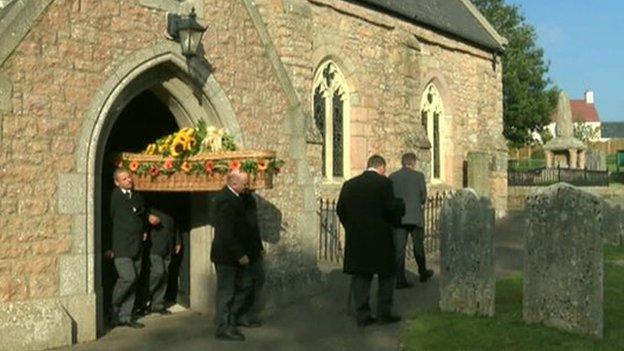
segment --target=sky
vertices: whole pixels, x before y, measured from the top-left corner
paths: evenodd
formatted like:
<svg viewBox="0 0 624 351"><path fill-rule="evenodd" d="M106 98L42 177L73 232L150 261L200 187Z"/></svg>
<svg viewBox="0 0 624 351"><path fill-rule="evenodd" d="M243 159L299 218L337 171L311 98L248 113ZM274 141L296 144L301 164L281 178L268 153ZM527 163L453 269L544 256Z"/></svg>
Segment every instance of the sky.
<svg viewBox="0 0 624 351"><path fill-rule="evenodd" d="M572 99L582 99L586 90L594 90L595 104L602 121L624 121L624 0L506 0L510 4L518 5L525 17L526 22L534 26L538 35L538 43L544 50L546 60L551 63L548 75L554 84L563 90Z"/></svg>

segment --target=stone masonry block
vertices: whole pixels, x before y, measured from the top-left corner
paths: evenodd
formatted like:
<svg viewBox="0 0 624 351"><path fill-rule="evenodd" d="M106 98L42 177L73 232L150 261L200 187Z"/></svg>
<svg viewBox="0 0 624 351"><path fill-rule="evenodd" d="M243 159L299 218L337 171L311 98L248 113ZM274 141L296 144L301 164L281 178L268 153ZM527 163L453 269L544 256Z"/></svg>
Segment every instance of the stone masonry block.
<svg viewBox="0 0 624 351"><path fill-rule="evenodd" d="M86 293L87 289L86 285L87 283L87 265L85 253L80 255L62 255L60 258L59 290L61 296L66 296Z"/></svg>
<svg viewBox="0 0 624 351"><path fill-rule="evenodd" d="M85 294L83 295L76 295L64 297L60 300L63 306L71 318L74 322L73 338L73 342L81 343L94 340L97 338L96 313L96 294Z"/></svg>
<svg viewBox="0 0 624 351"><path fill-rule="evenodd" d="M525 250L523 300L523 318L528 323L541 323L564 330L601 338L603 334L603 242L600 229L603 221L604 209L602 201L599 197L565 183L558 183L542 190L528 199L527 206L529 224L525 239Z"/></svg>
<svg viewBox="0 0 624 351"><path fill-rule="evenodd" d="M58 181L59 186L58 193L58 209L60 214L84 214L86 211L85 204L86 190L86 178L84 174L74 173L67 173L63 174L59 174Z"/></svg>
<svg viewBox="0 0 624 351"><path fill-rule="evenodd" d="M458 312L470 315L479 315L494 316L495 282L493 260L493 243L494 211L488 198L479 197L473 189L462 189L444 203L441 218L442 228L441 249L440 306L442 311Z"/></svg>
<svg viewBox="0 0 624 351"><path fill-rule="evenodd" d="M38 350L68 346L72 344L72 321L58 300L54 299L46 299L21 302L0 303L0 341L0 351L29 350Z"/></svg>

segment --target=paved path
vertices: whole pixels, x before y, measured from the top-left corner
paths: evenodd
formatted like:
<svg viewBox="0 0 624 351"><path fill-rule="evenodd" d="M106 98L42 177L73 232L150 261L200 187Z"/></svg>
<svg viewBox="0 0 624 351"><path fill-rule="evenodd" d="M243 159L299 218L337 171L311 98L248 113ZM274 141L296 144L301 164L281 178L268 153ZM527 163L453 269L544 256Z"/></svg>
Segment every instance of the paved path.
<svg viewBox="0 0 624 351"><path fill-rule="evenodd" d="M346 315L347 279L339 270L333 270L328 274L327 287L324 292L306 299L296 304L291 304L268 312L264 317L265 326L254 329L241 329L247 337L245 342L232 342L218 341L214 339L215 327L207 317L191 312L182 312L167 316L150 316L142 320L146 325L145 329L116 328L97 341L73 346L71 350L83 351L110 350L185 350L296 351L300 350L345 351L391 351L399 350L399 336L401 324L389 325L375 325L362 329L356 327L352 319ZM435 308L438 294L437 279L424 284L417 283L416 288L396 291L395 298L395 307L403 316L412 317L424 309Z"/></svg>
<svg viewBox="0 0 624 351"><path fill-rule="evenodd" d="M357 328L352 319L346 315L346 300L349 280L338 269L328 270L326 286L323 292L303 299L298 302L267 312L264 317L265 326L255 329L242 329L248 339L244 342L227 342L214 340L215 327L207 317L188 311L168 316L149 316L143 320L147 327L141 330L116 328L97 341L73 346L71 350L81 351L128 350L136 351L149 350L173 350L300 351L312 350L331 351L400 351L400 331L405 322L393 325L375 325L362 329ZM523 215L513 214L497 223L496 248L496 273L500 277L515 273L522 266L521 251L525 223ZM431 281L425 284L417 283L413 289L397 290L395 296L395 310L404 317L417 318L419 312L438 307L438 274ZM411 274L411 280L416 281L416 276ZM437 273L440 268L433 266Z"/></svg>

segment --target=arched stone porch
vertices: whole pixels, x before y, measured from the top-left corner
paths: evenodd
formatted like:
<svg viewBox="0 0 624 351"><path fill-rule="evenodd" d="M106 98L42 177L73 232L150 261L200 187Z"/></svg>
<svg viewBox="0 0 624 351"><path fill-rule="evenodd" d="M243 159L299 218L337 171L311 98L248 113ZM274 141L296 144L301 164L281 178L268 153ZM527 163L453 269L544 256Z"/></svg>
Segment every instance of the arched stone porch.
<svg viewBox="0 0 624 351"><path fill-rule="evenodd" d="M179 48L176 43L164 42L132 54L113 70L103 86L99 87L85 116L76 154L76 171L58 175L58 213L72 215L72 250L60 258L59 293L62 305L73 320L74 343L95 339L103 326L103 306L101 302L101 286L99 282L101 269L101 187L103 156L103 150L114 121L126 104L143 91L150 89L170 110L179 126L189 126L200 120L226 127L233 133L238 143L244 145L244 139L232 108L224 92L211 74L211 66L201 59L186 60L178 54ZM191 309L206 312L211 309L209 302L211 267L208 256L210 241L210 226L203 221L191 219L193 223L191 247L199 248L191 256ZM200 197L192 197L192 218L200 218L206 214L207 202Z"/></svg>

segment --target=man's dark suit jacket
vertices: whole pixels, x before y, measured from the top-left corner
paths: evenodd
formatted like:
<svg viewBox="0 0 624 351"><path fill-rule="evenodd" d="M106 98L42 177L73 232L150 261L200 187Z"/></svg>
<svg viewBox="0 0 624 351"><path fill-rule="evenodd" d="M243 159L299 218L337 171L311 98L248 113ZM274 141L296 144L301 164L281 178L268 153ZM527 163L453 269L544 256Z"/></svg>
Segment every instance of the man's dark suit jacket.
<svg viewBox="0 0 624 351"><path fill-rule="evenodd" d="M138 193L133 191L131 199L119 189L121 188L116 187L113 191L111 197L111 206L110 206L112 222L112 244L115 257L137 257L140 252L143 233L145 233L148 227L147 220L147 211L143 197Z"/></svg>
<svg viewBox="0 0 624 351"><path fill-rule="evenodd" d="M424 227L424 211L423 206L426 202L427 198L426 182L423 174L420 172L407 167L404 167L399 170L391 174L389 177L393 184L394 193L395 197L403 199L406 209L404 216L401 219L400 224L407 225L415 225L420 227Z"/></svg>
<svg viewBox="0 0 624 351"><path fill-rule="evenodd" d="M345 229L345 253L343 271L348 274L378 274L382 276L390 276L395 274L395 255L392 225L397 218L403 215L404 207L394 198L391 180L373 171L365 171L364 173L344 183L340 193L337 205L337 213Z"/></svg>
<svg viewBox="0 0 624 351"><path fill-rule="evenodd" d="M243 202L248 223L249 227L249 236L250 240L249 242L248 253L250 261L254 262L261 256L261 252L263 249L259 226L257 214L257 203L256 199L253 194L249 193L241 194L241 196Z"/></svg>
<svg viewBox="0 0 624 351"><path fill-rule="evenodd" d="M253 250L254 242L252 238L250 226L245 211L243 200L226 186L216 194L213 202L215 235L213 241L211 251L211 261L217 264L233 266L239 266L238 260L245 255L251 256Z"/></svg>
<svg viewBox="0 0 624 351"><path fill-rule="evenodd" d="M165 212L153 208L149 211L160 218L160 224L152 228L150 232L151 246L150 254L156 255L164 257L172 253L174 245L180 243L180 238L176 227L174 218Z"/></svg>

